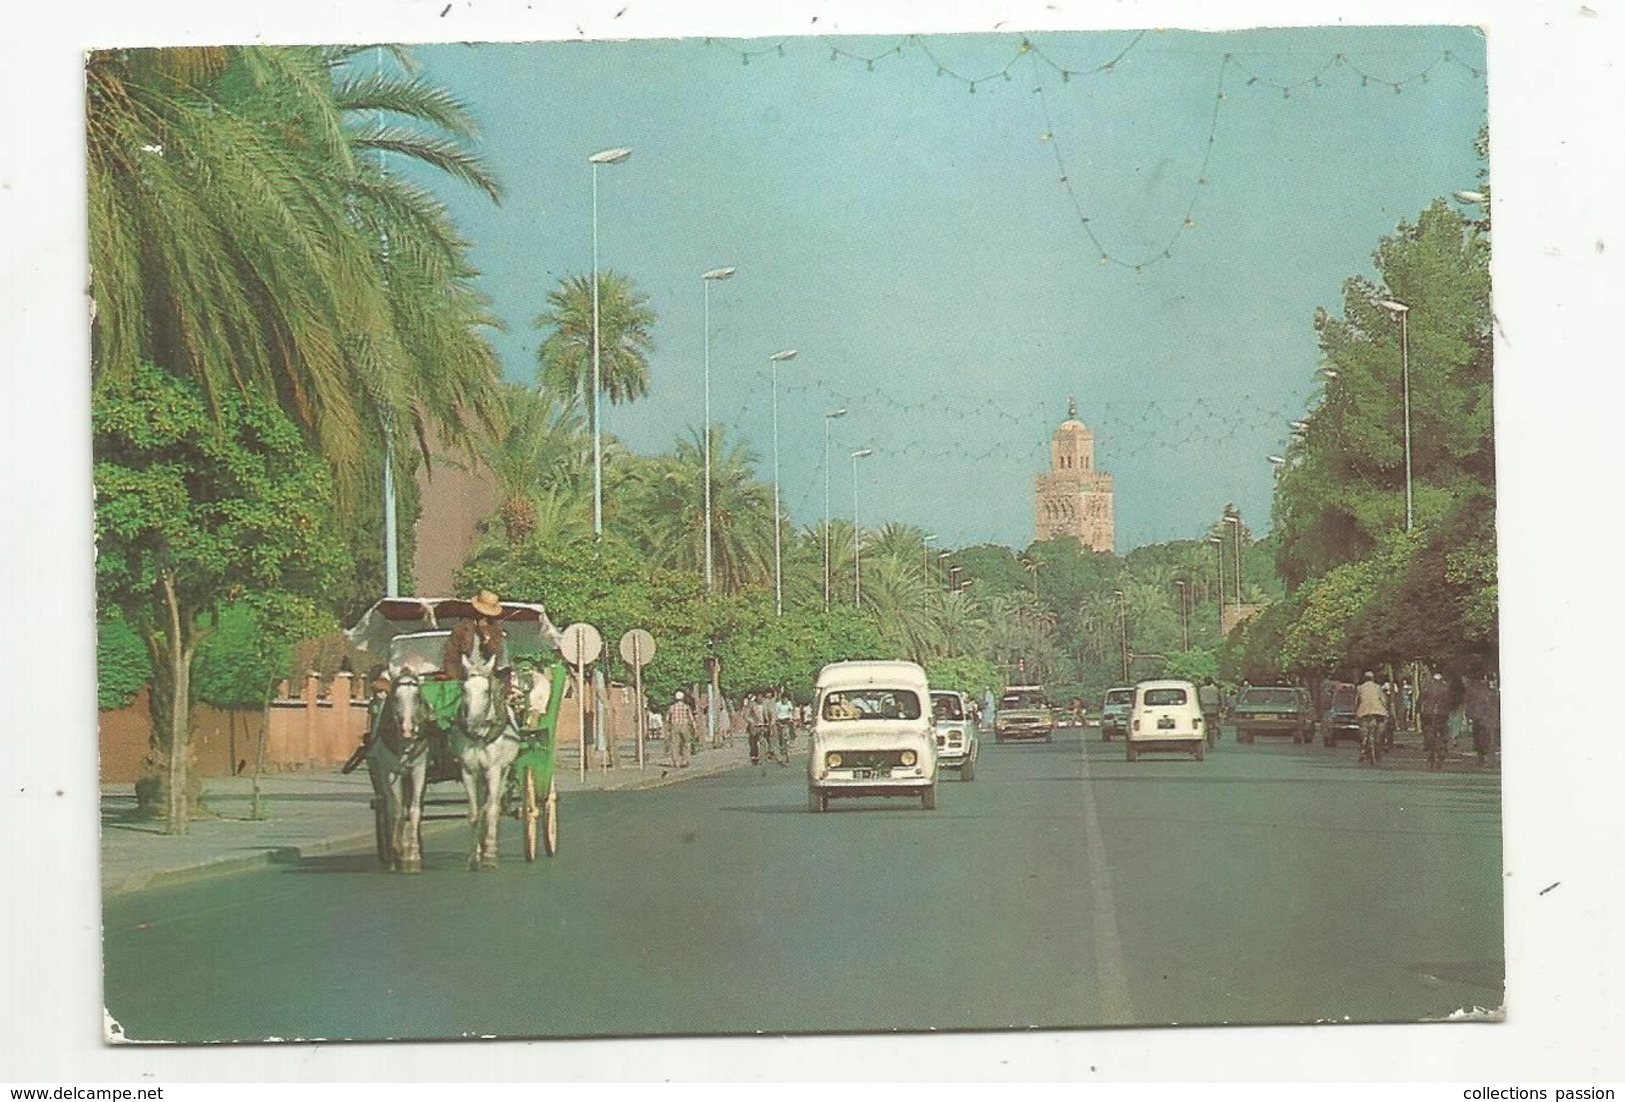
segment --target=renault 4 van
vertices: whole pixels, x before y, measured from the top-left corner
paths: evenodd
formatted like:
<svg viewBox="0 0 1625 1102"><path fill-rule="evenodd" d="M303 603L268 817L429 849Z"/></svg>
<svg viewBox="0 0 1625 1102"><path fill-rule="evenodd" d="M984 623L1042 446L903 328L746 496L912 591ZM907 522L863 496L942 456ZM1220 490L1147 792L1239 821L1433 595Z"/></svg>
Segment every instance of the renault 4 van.
<svg viewBox="0 0 1625 1102"><path fill-rule="evenodd" d="M1144 681L1136 686L1125 741L1126 760L1134 762L1140 754L1150 751L1163 751L1192 754L1198 761L1205 760L1206 741L1203 718L1195 685L1189 681L1171 680Z"/></svg>
<svg viewBox="0 0 1625 1102"><path fill-rule="evenodd" d="M811 812L827 812L832 798L876 796L918 798L925 810L935 810L938 757L930 703L930 692L924 670L915 663L897 661L864 661L833 663L822 670L817 681L815 713L808 758L808 801Z"/></svg>

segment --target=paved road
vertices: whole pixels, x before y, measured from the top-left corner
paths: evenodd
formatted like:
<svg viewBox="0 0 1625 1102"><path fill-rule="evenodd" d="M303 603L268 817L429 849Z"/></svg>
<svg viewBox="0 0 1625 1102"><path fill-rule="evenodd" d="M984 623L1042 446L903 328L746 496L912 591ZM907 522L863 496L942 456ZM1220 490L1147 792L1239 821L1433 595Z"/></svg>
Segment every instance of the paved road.
<svg viewBox="0 0 1625 1102"><path fill-rule="evenodd" d="M1046 1027L1190 1022L1413 1021L1503 1001L1499 778L1357 767L1353 750L1225 741L1202 763L1170 756L1128 764L1091 729L1088 741L1064 732L1054 745L986 745L975 783L944 781L936 813L902 801L843 802L822 817L807 813L801 768L748 770L647 793L573 793L565 803L561 854L527 868L512 832L498 873L464 871L462 830L430 837L427 872L410 878L376 872L370 854L337 856L109 900L105 910L106 1005L135 1039L398 1038Z"/></svg>

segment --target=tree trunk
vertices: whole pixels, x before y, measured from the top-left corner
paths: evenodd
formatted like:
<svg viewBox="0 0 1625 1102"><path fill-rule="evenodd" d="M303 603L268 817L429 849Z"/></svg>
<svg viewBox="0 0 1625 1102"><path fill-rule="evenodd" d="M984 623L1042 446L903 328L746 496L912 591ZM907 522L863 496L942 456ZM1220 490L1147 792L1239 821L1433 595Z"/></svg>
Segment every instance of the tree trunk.
<svg viewBox="0 0 1625 1102"><path fill-rule="evenodd" d="M167 769L166 834L187 834L188 814L193 795L189 790L188 761L190 746L190 674L195 645L191 628L192 615L180 604L173 573L165 572L160 578L169 621L164 650L171 689L167 712L168 758Z"/></svg>

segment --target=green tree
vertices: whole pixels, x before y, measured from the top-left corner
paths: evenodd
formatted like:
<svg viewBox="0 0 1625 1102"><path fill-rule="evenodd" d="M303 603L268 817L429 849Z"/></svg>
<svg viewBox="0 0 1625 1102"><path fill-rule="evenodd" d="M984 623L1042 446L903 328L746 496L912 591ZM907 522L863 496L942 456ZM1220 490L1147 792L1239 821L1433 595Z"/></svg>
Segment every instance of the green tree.
<svg viewBox="0 0 1625 1102"><path fill-rule="evenodd" d="M653 348L652 331L658 317L628 276L605 270L598 275L599 390L614 404L635 400L648 392L650 380L648 357ZM533 320L533 327L551 331L538 348L539 379L544 388L558 396L582 399L589 425L599 397L592 392L593 368L593 280L589 274L569 276L547 296L547 308Z"/></svg>
<svg viewBox="0 0 1625 1102"><path fill-rule="evenodd" d="M97 662L98 708L103 711L127 706L149 682L152 675L151 658L139 635L115 608L97 623Z"/></svg>
<svg viewBox="0 0 1625 1102"><path fill-rule="evenodd" d="M209 617L228 599L273 611L286 620L298 609L314 622L316 601L344 566L342 545L331 531L331 486L326 466L306 449L297 429L274 404L246 393L220 392L211 408L194 385L146 364L127 377L101 379L92 395L98 591L103 608L117 608L146 644L152 665L154 755L151 764L172 833L186 832L189 797L188 768L193 663Z"/></svg>
<svg viewBox="0 0 1625 1102"><path fill-rule="evenodd" d="M370 434L424 437L430 420L455 438L467 417L480 414L499 369L494 354L474 328L494 323L472 285L466 246L432 197L359 154L383 147L414 157L435 143L405 141L404 126L360 121L355 112L418 111L417 122L444 133L430 162L496 189L470 153L456 151L473 126L450 96L385 99L384 88L337 78L345 57L314 47L230 47L97 51L87 61L87 141L94 367L97 377L128 379L149 363L193 379L213 410L233 391L251 388L273 397L330 461L348 500L355 497ZM387 267L379 252L384 241L391 247Z"/></svg>

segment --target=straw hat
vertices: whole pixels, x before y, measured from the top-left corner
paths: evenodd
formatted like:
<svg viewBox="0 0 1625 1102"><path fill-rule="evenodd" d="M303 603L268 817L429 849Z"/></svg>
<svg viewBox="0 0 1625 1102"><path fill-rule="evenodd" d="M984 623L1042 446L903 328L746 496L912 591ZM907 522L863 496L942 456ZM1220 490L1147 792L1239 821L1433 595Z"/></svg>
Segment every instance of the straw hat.
<svg viewBox="0 0 1625 1102"><path fill-rule="evenodd" d="M469 602L475 610L485 616L493 618L501 617L502 610L499 598L496 594L488 590L482 590Z"/></svg>

